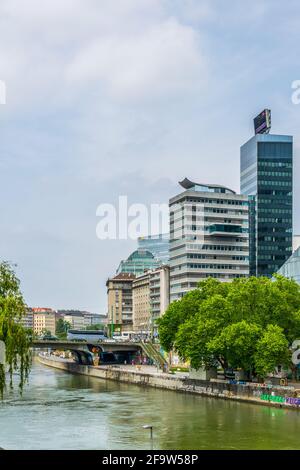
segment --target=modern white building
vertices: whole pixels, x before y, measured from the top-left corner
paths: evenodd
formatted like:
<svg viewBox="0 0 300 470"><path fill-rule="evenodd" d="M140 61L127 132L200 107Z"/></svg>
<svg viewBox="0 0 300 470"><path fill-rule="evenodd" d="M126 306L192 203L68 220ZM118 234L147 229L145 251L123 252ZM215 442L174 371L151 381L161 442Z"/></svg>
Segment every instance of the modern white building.
<svg viewBox="0 0 300 470"><path fill-rule="evenodd" d="M279 270L278 273L289 279L293 279L299 283L300 283L300 247L298 247L291 256Z"/></svg>
<svg viewBox="0 0 300 470"><path fill-rule="evenodd" d="M294 235L293 238L293 252L295 252L300 246L300 235Z"/></svg>
<svg viewBox="0 0 300 470"><path fill-rule="evenodd" d="M224 281L230 281L236 277L249 277L249 229L248 208L249 204L247 196L237 194L232 190L222 186L198 184L185 179L180 183L184 191L169 200L170 215L170 302L179 299L187 292L197 287L198 282L206 278L211 277Z"/></svg>

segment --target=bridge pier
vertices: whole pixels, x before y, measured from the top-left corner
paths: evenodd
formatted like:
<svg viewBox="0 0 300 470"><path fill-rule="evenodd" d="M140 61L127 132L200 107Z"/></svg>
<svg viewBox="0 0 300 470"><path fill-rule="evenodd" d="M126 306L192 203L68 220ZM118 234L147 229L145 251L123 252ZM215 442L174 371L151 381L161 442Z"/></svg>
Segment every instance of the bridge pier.
<svg viewBox="0 0 300 470"><path fill-rule="evenodd" d="M93 360L92 356L90 352L85 352L81 350L71 350L71 351L75 356L77 360L76 361L78 364L83 365L93 365Z"/></svg>

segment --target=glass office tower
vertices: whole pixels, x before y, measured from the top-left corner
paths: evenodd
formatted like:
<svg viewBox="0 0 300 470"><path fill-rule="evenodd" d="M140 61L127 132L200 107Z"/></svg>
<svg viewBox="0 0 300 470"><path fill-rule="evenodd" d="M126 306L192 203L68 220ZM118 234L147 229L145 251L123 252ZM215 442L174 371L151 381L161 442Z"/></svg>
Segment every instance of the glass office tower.
<svg viewBox="0 0 300 470"><path fill-rule="evenodd" d="M168 234L150 235L152 236L140 237L138 239L138 248L150 251L158 261L162 264L169 264L169 232Z"/></svg>
<svg viewBox="0 0 300 470"><path fill-rule="evenodd" d="M257 134L241 147L241 194L249 195L249 222L250 236L249 240L250 252L250 275L272 277L292 254L293 204L293 136L262 134Z"/></svg>

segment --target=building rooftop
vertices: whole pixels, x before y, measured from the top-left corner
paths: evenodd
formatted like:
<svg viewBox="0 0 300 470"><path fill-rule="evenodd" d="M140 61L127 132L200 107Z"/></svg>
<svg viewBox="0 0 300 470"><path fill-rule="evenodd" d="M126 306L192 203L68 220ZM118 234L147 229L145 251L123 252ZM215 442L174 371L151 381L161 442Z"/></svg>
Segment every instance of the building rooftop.
<svg viewBox="0 0 300 470"><path fill-rule="evenodd" d="M235 191L231 190L231 189L224 186L212 184L208 184L198 183L193 182L187 178L184 178L183 180L178 183L186 190L191 190L207 192L226 193L236 194Z"/></svg>
<svg viewBox="0 0 300 470"><path fill-rule="evenodd" d="M121 273L120 273L115 276L109 279L112 280L130 280L135 279L136 275L132 273L128 273L125 272Z"/></svg>

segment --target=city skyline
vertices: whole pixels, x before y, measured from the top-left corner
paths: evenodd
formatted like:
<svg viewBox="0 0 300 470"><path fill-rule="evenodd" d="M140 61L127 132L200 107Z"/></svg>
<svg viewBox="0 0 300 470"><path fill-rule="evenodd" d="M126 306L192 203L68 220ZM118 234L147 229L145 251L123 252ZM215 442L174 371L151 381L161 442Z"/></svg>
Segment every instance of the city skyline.
<svg viewBox="0 0 300 470"><path fill-rule="evenodd" d="M1 141L0 146L2 221L0 235L2 258L17 264L25 299L29 305L50 305L54 308L78 308L105 313L106 305L105 281L108 275L112 275L121 259L125 259L137 247L133 240L98 241L95 232L97 222L96 209L100 203L116 203L118 196L126 193L130 201L145 204L166 202L177 193L177 182L186 176L198 181L229 186L239 194L239 149L253 134L253 117L265 107L272 108L272 133L294 135L294 179L299 177L299 136L300 106L292 103L292 82L299 79L294 50L299 38L296 16L300 6L293 0L282 9L279 1L249 2L249 8L234 1L224 10L219 3L188 1L183 5L163 1L123 2L120 9L108 4L99 6L91 1L88 14L83 2L44 2L42 9L32 0L21 7L15 1L3 2L4 22L0 33L1 45L0 78L6 82L6 104L0 106ZM295 184L294 233L300 232L298 199L300 190ZM98 11L105 7L105 23ZM10 25L17 20L19 32ZM123 72L122 81L118 78L120 68ZM268 30L263 26L268 18ZM51 25L57 26L53 34Z"/></svg>

